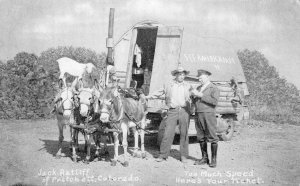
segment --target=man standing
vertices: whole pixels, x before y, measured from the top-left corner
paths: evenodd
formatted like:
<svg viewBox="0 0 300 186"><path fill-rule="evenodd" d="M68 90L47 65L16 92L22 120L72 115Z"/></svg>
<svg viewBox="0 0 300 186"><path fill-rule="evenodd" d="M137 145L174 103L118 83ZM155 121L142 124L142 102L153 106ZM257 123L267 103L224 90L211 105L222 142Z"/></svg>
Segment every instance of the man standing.
<svg viewBox="0 0 300 186"><path fill-rule="evenodd" d="M166 160L169 155L171 147L174 137L175 133L175 129L178 121L179 121L180 137L180 146L181 162L185 163L188 156L188 143L189 145L188 136L189 117L190 113L189 111L190 107L190 94L191 86L184 81L185 76L190 72L185 70L181 67L178 67L177 69L171 72L171 73L175 78L170 84L166 85L161 89L154 93L145 97L149 99L165 96L165 101L168 109L166 121L166 126L165 130L160 147L160 152L159 156L157 160L159 162Z"/></svg>
<svg viewBox="0 0 300 186"><path fill-rule="evenodd" d="M216 162L218 143L219 138L216 133L217 121L215 112L215 108L218 102L219 96L219 90L215 85L211 83L209 77L211 73L205 70L198 70L198 74L199 80L202 84L202 86L198 87L197 90L193 90L192 93L195 99L196 109L196 115L197 119L196 122L196 126L198 129L198 136L200 144L202 155L202 159L195 162L195 165L207 164L211 167L216 167ZM211 163L209 164L209 160L207 152L207 142L211 142L211 152L212 154Z"/></svg>

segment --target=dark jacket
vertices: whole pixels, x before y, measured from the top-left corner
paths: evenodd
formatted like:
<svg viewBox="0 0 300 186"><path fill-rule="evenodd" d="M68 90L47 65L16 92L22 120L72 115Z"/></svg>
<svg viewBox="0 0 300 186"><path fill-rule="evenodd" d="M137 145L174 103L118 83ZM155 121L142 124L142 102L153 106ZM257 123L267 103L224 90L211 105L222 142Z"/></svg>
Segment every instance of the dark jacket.
<svg viewBox="0 0 300 186"><path fill-rule="evenodd" d="M198 98L194 98L194 102L196 106L196 112L215 112L215 108L218 102L220 92L219 90L214 84L210 83L202 92L203 94L202 98L196 97ZM199 90L200 90L201 87L196 88Z"/></svg>

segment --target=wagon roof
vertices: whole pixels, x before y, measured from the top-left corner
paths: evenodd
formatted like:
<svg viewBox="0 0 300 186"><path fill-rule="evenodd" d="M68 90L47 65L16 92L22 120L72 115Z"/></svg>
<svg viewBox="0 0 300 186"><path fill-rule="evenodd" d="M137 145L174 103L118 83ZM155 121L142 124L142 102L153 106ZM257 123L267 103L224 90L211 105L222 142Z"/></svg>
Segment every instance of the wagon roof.
<svg viewBox="0 0 300 186"><path fill-rule="evenodd" d="M188 30L183 30L182 44L180 54L180 59L177 63L181 63L184 68L190 71L190 76L197 76L197 69L204 69L209 71L212 73L211 80L214 81L229 81L233 77L239 82L246 82L243 70L240 62L237 56L237 50L233 46L231 42L223 38L211 37L203 37L205 36L191 34ZM117 45L131 30L135 28L156 27L169 27L156 21L145 20L137 23L124 33L119 40L115 45ZM172 69L168 69L171 71Z"/></svg>

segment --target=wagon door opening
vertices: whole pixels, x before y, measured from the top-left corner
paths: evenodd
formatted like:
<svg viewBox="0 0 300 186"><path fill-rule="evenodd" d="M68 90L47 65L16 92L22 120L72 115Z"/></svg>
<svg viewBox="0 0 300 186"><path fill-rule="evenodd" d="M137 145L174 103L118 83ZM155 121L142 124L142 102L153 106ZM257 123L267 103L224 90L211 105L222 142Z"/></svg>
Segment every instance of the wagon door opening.
<svg viewBox="0 0 300 186"><path fill-rule="evenodd" d="M149 93L150 84L153 66L156 42L157 34L157 27L150 27L145 28L137 28L137 32L136 41L133 48L133 53L132 72L132 76L130 84L130 87L139 88L141 88L146 95L150 94Z"/></svg>
<svg viewBox="0 0 300 186"><path fill-rule="evenodd" d="M183 32L183 28L176 26L162 26L158 28L156 42L154 60L150 86L150 94L162 88L166 84L170 82L174 78L171 74L171 71L177 68L180 62L179 60L181 48ZM148 112L158 113L159 112L166 107L165 103L163 99L152 99L148 101Z"/></svg>

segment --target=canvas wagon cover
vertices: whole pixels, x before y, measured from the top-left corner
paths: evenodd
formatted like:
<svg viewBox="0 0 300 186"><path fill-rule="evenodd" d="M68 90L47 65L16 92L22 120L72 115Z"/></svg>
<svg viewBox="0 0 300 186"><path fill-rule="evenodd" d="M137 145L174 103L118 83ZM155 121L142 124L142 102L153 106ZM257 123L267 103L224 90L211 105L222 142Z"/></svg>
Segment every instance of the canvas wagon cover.
<svg viewBox="0 0 300 186"><path fill-rule="evenodd" d="M197 69L204 69L209 71L214 75L210 76L212 81L229 81L233 76L239 82L246 82L244 74L242 68L241 64L237 56L237 52L233 47L231 43L225 39L220 38L216 38L202 37L190 34L184 31L182 40L182 44L180 57L180 61L182 65L185 69L189 70L191 76L197 76Z"/></svg>

